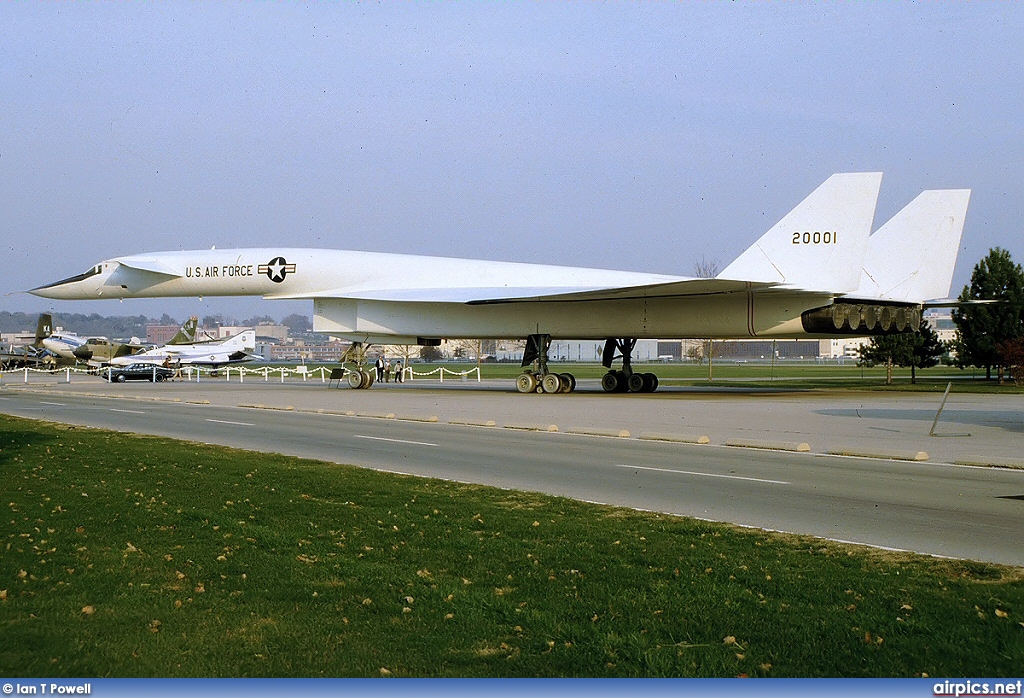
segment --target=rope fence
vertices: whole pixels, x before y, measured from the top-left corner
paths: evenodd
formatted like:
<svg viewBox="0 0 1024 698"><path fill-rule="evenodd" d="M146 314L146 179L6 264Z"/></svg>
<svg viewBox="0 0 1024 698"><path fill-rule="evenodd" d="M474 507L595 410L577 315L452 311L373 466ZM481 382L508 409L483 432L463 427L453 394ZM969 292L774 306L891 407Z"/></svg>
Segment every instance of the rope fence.
<svg viewBox="0 0 1024 698"><path fill-rule="evenodd" d="M181 367L180 378L167 379L199 382L214 380L229 382L233 379L240 383L245 381L247 377L268 382L272 379L284 383L286 378L301 378L304 382L318 377L325 384L335 368L323 366L313 369L303 365L293 367L283 366L250 368L245 366L223 367L212 369L196 367ZM90 375L106 378L113 369L109 367L89 369L77 367L67 367L52 369L23 367L9 370L0 370L0 382L29 382L29 373L61 377L65 383L72 383L72 375ZM444 367L438 367L430 371L422 372L415 371L412 367L405 367L402 371L404 378L411 380L424 380L436 375L438 381L444 383L445 375L466 380L475 373L477 382L481 381L479 366L465 371L453 371ZM353 371L344 366L342 375L346 376ZM371 366L366 370L373 371Z"/></svg>

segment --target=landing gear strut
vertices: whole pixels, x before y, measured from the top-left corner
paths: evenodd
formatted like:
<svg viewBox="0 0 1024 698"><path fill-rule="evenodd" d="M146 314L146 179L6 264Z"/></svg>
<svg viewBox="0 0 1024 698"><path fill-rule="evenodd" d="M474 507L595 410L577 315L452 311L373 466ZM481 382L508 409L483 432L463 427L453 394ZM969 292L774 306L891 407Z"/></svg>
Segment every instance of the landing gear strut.
<svg viewBox="0 0 1024 698"><path fill-rule="evenodd" d="M634 373L631 364L631 354L637 342L636 338L608 338L602 353L602 363L606 368L611 369L613 361L618 358L622 359L622 370L609 370L602 378L602 388L607 392L654 392L659 384L657 376L652 373Z"/></svg>
<svg viewBox="0 0 1024 698"><path fill-rule="evenodd" d="M375 377L375 372L365 369L367 346L360 342L355 342L350 347L342 358L343 365L350 362L354 364L355 368L349 369L346 379L351 388L356 389L367 389L373 384Z"/></svg>
<svg viewBox="0 0 1024 698"><path fill-rule="evenodd" d="M531 334L526 339L526 345L521 366L526 370L517 377L516 384L517 390L521 393L541 392L546 393L568 393L574 391L576 386L576 378L570 373L553 373L548 370L548 352L551 340L551 336L547 334Z"/></svg>

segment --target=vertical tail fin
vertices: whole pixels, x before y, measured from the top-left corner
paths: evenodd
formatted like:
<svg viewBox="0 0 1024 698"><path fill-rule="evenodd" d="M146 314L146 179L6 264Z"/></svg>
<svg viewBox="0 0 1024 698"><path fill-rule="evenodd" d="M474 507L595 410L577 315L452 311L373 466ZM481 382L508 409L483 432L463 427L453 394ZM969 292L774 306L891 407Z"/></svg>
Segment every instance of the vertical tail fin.
<svg viewBox="0 0 1024 698"><path fill-rule="evenodd" d="M196 342L196 331L199 319L195 316L190 316L175 335L166 343L170 345L189 344Z"/></svg>
<svg viewBox="0 0 1024 698"><path fill-rule="evenodd" d="M219 343L222 348L255 349L255 330L245 330Z"/></svg>
<svg viewBox="0 0 1024 698"><path fill-rule="evenodd" d="M52 335L52 316L48 313L44 313L39 315L33 346L38 348L42 346L42 341Z"/></svg>
<svg viewBox="0 0 1024 698"><path fill-rule="evenodd" d="M948 297L971 191L967 189L956 190L929 190L923 192L875 232L870 238L859 288L850 296L865 299L880 299L904 302L917 302Z"/></svg>
<svg viewBox="0 0 1024 698"><path fill-rule="evenodd" d="M777 283L800 289L841 293L856 289L859 282L881 181L882 173L835 173L726 268L717 278Z"/></svg>

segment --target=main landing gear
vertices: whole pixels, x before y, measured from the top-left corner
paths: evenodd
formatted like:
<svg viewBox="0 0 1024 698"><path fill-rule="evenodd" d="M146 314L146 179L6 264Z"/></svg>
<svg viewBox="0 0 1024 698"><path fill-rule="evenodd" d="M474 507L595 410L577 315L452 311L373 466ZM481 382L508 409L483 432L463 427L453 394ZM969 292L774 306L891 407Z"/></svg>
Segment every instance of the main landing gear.
<svg viewBox="0 0 1024 698"><path fill-rule="evenodd" d="M373 384L375 377L375 372L365 368L366 358L365 354L368 347L361 343L355 341L346 352L342 359L343 364L350 362L355 364L355 368L349 370L345 378L352 389L364 389L369 388Z"/></svg>
<svg viewBox="0 0 1024 698"><path fill-rule="evenodd" d="M527 336L522 365L526 370L516 379L517 390L522 393L567 393L575 390L577 379L570 373L555 373L548 370L548 358L551 336L546 334L535 334ZM602 356L602 364L610 369L614 360L622 358L622 370L608 370L602 378L602 386L605 392L651 393L658 388L659 382L656 374L634 372L631 363L631 354L637 342L635 338L607 339Z"/></svg>
<svg viewBox="0 0 1024 698"><path fill-rule="evenodd" d="M631 364L631 354L636 344L636 338L626 338L618 339L610 338L606 342L602 355L602 362L605 367L610 369L614 360L618 358L622 359L622 370L609 370L602 378L602 388L607 392L620 392L645 393L654 392L659 384L657 376L652 373L634 373Z"/></svg>
<svg viewBox="0 0 1024 698"><path fill-rule="evenodd" d="M570 373L554 373L548 371L548 352L551 340L551 336L547 334L532 334L527 337L522 364L523 369L531 366L532 370L526 370L518 376L516 383L517 389L520 393L565 393L574 392L576 385L576 378Z"/></svg>

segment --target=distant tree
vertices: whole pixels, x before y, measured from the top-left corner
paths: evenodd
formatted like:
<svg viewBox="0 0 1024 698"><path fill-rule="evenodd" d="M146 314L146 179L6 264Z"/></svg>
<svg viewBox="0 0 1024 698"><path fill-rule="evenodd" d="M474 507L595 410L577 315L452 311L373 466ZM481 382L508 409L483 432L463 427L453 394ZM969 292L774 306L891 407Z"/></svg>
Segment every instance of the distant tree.
<svg viewBox="0 0 1024 698"><path fill-rule="evenodd" d="M287 316L282 320L281 324L288 326L290 331L295 334L312 332L312 322L308 316L297 314L292 314Z"/></svg>
<svg viewBox="0 0 1024 698"><path fill-rule="evenodd" d="M913 349L911 357L911 380L912 384L916 383L916 368L928 368L938 365L941 359L948 351L946 344L940 340L938 336L926 319L922 318L918 331L912 334L912 343Z"/></svg>
<svg viewBox="0 0 1024 698"><path fill-rule="evenodd" d="M1024 325L1021 320L1024 309L1024 272L1019 264L1013 262L1009 252L998 247L990 250L987 257L978 262L973 271L970 286L965 286L959 297L960 301L983 300L995 300L995 303L962 306L953 310L952 316L957 328L957 337L954 343L959 367L974 366L986 369L986 378L991 378L992 366L998 367L1001 381L1003 367L997 347L1008 340L1024 336Z"/></svg>
<svg viewBox="0 0 1024 698"><path fill-rule="evenodd" d="M868 344L861 345L858 349L861 363L870 366L882 364L886 366L886 385L892 385L892 370L894 366L911 367L911 382L916 384L916 368L927 368L937 365L946 348L926 320L922 319L919 329L891 334L874 336Z"/></svg>
<svg viewBox="0 0 1024 698"><path fill-rule="evenodd" d="M880 335L872 337L870 342L859 347L860 362L869 367L881 364L886 365L886 385L892 385L893 366L906 365L911 362L913 353L913 342L910 336L913 333L893 333L895 334Z"/></svg>
<svg viewBox="0 0 1024 698"><path fill-rule="evenodd" d="M261 316L257 316L243 320L240 324L241 326L252 327L256 327L262 324L277 324L272 317L268 315L263 315Z"/></svg>
<svg viewBox="0 0 1024 698"><path fill-rule="evenodd" d="M483 353L483 340L477 339L468 339L466 340L456 340L452 343L454 346L453 355L457 358L464 358L468 357L475 358L479 369L481 364Z"/></svg>
<svg viewBox="0 0 1024 698"><path fill-rule="evenodd" d="M435 362L443 358L443 354L438 346L422 346L420 349L420 356L424 361L431 362Z"/></svg>
<svg viewBox="0 0 1024 698"><path fill-rule="evenodd" d="M31 314L19 312L14 312L2 311L0 314L0 332L6 333L27 332L34 330L38 318L38 314Z"/></svg>
<svg viewBox="0 0 1024 698"><path fill-rule="evenodd" d="M703 256L700 260L694 264L694 273L696 278L708 279L716 277L719 272L719 262L714 260L709 260ZM702 351L703 357L708 358L708 381L713 380L713 358L719 353L716 349L713 339L709 338L703 341L703 347Z"/></svg>
<svg viewBox="0 0 1024 698"><path fill-rule="evenodd" d="M156 324L168 326L173 325L181 325L178 321L166 313L164 313L159 319Z"/></svg>
<svg viewBox="0 0 1024 698"><path fill-rule="evenodd" d="M1004 367L1017 385L1024 385L1024 337L1019 337L1014 339L1006 340L997 347L1000 357L1000 365Z"/></svg>

